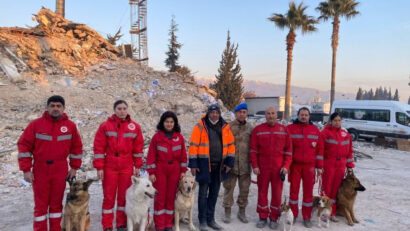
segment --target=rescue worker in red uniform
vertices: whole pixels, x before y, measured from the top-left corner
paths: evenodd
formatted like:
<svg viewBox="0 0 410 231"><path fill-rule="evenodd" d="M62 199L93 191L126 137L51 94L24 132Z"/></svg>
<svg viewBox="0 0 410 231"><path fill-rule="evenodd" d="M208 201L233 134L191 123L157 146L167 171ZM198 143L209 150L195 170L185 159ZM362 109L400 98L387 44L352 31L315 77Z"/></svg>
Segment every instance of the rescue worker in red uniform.
<svg viewBox="0 0 410 231"><path fill-rule="evenodd" d="M34 214L33 231L48 231L47 217L48 217L49 225L51 231L61 231L60 223L62 216L62 202L66 185L66 178L71 178L75 177L77 168L80 168L82 160L82 142L76 126L67 116L64 112L65 106L65 101L63 97L54 94L47 101L47 105L46 110L41 117L31 122L24 131L17 143L19 152L18 157L19 166L20 170L24 172L24 179L28 182L32 183L34 196ZM69 161L70 171L68 168L67 157L69 157Z"/></svg>
<svg viewBox="0 0 410 231"><path fill-rule="evenodd" d="M142 166L143 150L144 141L140 126L136 122L132 121L127 111L128 105L124 100L119 100L114 103L114 114L101 124L95 136L94 143L94 157L93 164L97 171L98 177L103 181L103 191L104 197L102 207L102 225L104 231L113 231L114 208L115 202L117 198L116 218L116 226L118 231L127 231L126 223L127 221L125 211L125 197L126 191L131 185L131 177L133 173L138 176L140 167Z"/></svg>
<svg viewBox="0 0 410 231"><path fill-rule="evenodd" d="M256 126L251 135L250 161L254 173L258 176L257 180L258 190L258 199L257 210L260 219L256 226L259 228L263 228L267 223L268 216L270 220L269 228L273 229L277 229L280 212L279 208L281 203L282 190L284 177L287 174L291 164L292 158L292 146L290 136L286 127L277 122L277 113L274 107L268 107L265 112L266 123ZM269 207L268 203L268 194L269 184L271 184L271 202Z"/></svg>
<svg viewBox="0 0 410 231"><path fill-rule="evenodd" d="M293 153L289 176L290 188L289 204L294 216L294 222L298 216L299 209L298 208L298 199L301 179L303 182L303 193L302 214L304 222L304 226L307 228L312 228L312 224L310 220L313 206L313 189L315 181L315 166L319 175L321 173L321 169L317 168L320 160L323 160L323 156L318 156L318 143L320 132L318 128L310 122L310 112L308 108L303 107L298 110L297 118L292 125L287 126L289 132L292 140L292 147Z"/></svg>
<svg viewBox="0 0 410 231"><path fill-rule="evenodd" d="M341 127L341 116L336 112L330 115L330 124L323 129L320 135L319 144L319 155L324 157L323 166L324 168L322 180L322 194L324 194L330 198L332 203L332 215L330 220L334 222L338 222L335 216L336 212L336 205L337 193L346 171L352 171L354 164L352 142L351 136L346 130Z"/></svg>
<svg viewBox="0 0 410 231"><path fill-rule="evenodd" d="M181 132L177 117L173 112L169 111L163 113L157 126L157 133L152 137L147 157L146 165L150 178L158 192L154 200L154 221L156 230L172 231L174 215L174 206L178 182L180 178L182 178L187 170L187 156L184 138L180 132Z"/></svg>

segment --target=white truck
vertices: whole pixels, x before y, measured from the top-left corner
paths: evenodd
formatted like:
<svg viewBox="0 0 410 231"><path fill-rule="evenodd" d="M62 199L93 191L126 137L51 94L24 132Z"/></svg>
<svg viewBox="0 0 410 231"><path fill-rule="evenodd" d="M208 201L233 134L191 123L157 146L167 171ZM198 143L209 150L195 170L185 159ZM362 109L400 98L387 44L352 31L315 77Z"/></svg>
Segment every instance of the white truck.
<svg viewBox="0 0 410 231"><path fill-rule="evenodd" d="M335 100L331 109L331 113L338 112L342 118L342 127L346 128L351 135L353 140L356 140L361 137L367 140L372 140L374 137L381 136L393 138L397 138L410 139L410 105L397 101L375 100Z"/></svg>

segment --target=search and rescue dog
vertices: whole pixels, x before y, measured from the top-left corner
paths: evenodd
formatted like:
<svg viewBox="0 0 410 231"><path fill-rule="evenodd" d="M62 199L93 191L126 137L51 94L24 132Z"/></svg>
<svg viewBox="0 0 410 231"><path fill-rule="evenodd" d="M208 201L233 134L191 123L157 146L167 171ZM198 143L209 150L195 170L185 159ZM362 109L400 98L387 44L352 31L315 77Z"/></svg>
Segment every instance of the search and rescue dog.
<svg viewBox="0 0 410 231"><path fill-rule="evenodd" d="M127 189L126 194L126 204L125 209L127 217L127 225L128 231L132 231L137 230L137 226L139 231L145 231L146 227L150 227L151 223L147 221L149 221L149 208L152 200L157 192L157 191L153 186L150 180L144 177L140 177L132 176L132 185Z"/></svg>
<svg viewBox="0 0 410 231"><path fill-rule="evenodd" d="M292 211L288 203L286 203L286 198L285 200L281 205L280 209L281 213L280 219L283 226L283 231L286 231L286 226L290 226L289 227L288 231L291 231L292 229L293 224L294 220L294 216Z"/></svg>
<svg viewBox="0 0 410 231"><path fill-rule="evenodd" d="M356 196L358 191L365 191L365 187L361 184L358 178L354 175L353 171L347 173L345 178L342 182L337 195L337 214L342 216L346 218L347 222L352 227L355 223L359 223L355 216L354 209L354 205Z"/></svg>
<svg viewBox="0 0 410 231"><path fill-rule="evenodd" d="M185 175L179 182L177 195L175 201L175 215L174 219L175 227L175 231L180 231L179 224L180 220L184 221L184 223L188 223L191 231L197 230L193 224L192 215L192 211L194 204L194 194L196 186L195 178L191 175ZM188 213L188 220L185 220L184 217Z"/></svg>
<svg viewBox="0 0 410 231"><path fill-rule="evenodd" d="M317 210L318 223L318 227L322 227L322 223L321 225L322 219L326 222L326 227L329 228L330 219L332 211L332 206L330 198L326 196L314 196L313 199L313 205Z"/></svg>
<svg viewBox="0 0 410 231"><path fill-rule="evenodd" d="M74 231L72 230L80 231L84 231L88 229L90 224L89 202L90 198L88 191L89 187L94 180L90 179L86 181L80 180L72 181L74 180L68 180L70 186L70 190L66 198L66 203L64 207L64 214L61 223L62 231Z"/></svg>

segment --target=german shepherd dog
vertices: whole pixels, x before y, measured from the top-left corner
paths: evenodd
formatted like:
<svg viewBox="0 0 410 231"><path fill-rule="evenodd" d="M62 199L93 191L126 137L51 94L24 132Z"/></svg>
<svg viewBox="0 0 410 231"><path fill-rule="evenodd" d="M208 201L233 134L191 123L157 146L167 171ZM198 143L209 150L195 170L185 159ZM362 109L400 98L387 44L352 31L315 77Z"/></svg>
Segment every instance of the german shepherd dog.
<svg viewBox="0 0 410 231"><path fill-rule="evenodd" d="M66 203L64 207L64 214L61 223L62 231L86 231L89 227L90 223L89 204L89 196L88 189L91 184L94 180L90 179L86 181L78 180L67 180L70 186L70 190L66 198Z"/></svg>
<svg viewBox="0 0 410 231"><path fill-rule="evenodd" d="M355 223L359 223L355 216L354 211L354 205L356 196L358 191L365 191L365 187L361 184L358 178L354 175L353 171L347 173L345 178L342 182L337 195L337 213L347 219L347 223L351 226Z"/></svg>

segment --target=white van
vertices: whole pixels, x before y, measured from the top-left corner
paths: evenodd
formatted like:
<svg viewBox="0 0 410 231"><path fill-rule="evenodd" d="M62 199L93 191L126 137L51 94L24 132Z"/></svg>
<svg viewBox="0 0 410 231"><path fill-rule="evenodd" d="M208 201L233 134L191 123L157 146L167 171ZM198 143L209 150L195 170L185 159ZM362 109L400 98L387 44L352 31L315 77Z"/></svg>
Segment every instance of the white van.
<svg viewBox="0 0 410 231"><path fill-rule="evenodd" d="M356 140L360 137L370 140L377 136L381 136L395 138L399 138L410 139L410 105L396 101L374 100L335 100L332 106L331 113L338 112L342 118L342 127L346 128L352 136L352 140Z"/></svg>

